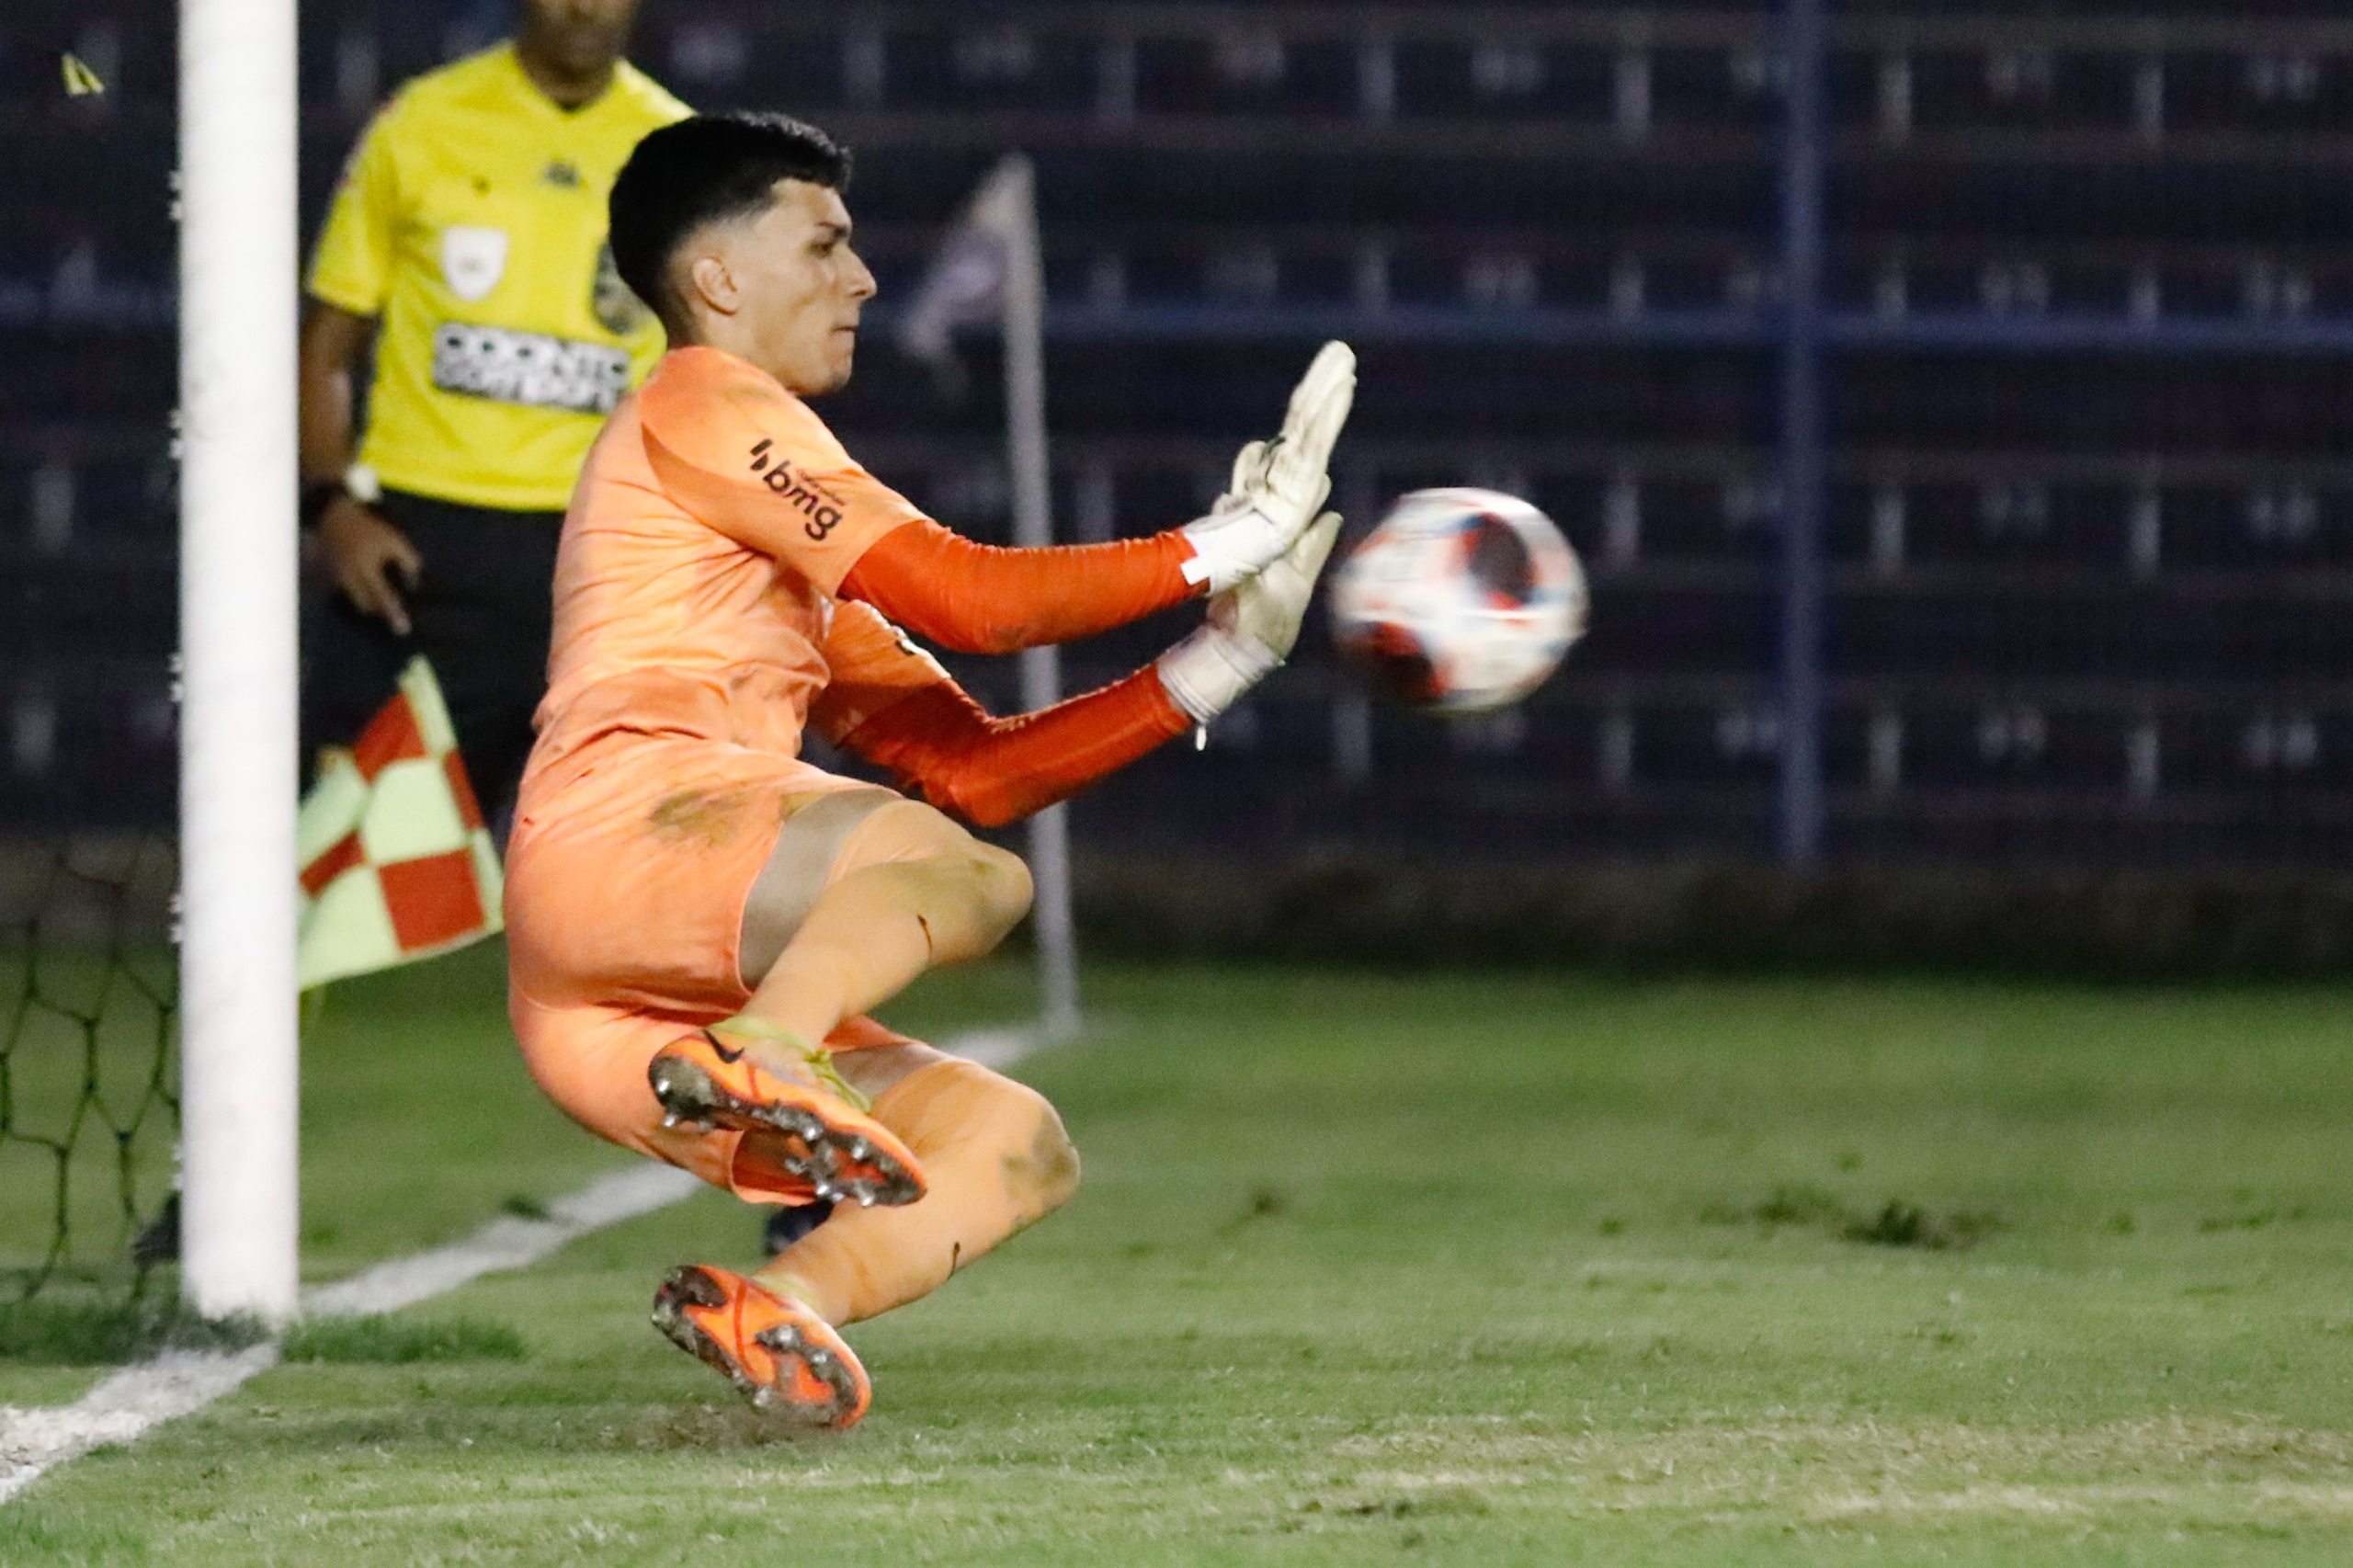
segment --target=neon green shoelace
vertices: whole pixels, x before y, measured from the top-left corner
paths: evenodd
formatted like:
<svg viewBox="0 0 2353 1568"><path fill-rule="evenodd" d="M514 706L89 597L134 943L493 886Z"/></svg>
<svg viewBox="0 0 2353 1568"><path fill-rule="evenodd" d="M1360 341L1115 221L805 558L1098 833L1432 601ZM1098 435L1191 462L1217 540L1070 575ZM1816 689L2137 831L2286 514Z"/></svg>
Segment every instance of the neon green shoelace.
<svg viewBox="0 0 2353 1568"><path fill-rule="evenodd" d="M796 1051L820 1083L859 1111L868 1113L872 1108L872 1099L847 1082L834 1062L833 1052L821 1046L811 1046L793 1032L761 1018L746 1015L739 1015L707 1027L710 1030L787 1045Z"/></svg>

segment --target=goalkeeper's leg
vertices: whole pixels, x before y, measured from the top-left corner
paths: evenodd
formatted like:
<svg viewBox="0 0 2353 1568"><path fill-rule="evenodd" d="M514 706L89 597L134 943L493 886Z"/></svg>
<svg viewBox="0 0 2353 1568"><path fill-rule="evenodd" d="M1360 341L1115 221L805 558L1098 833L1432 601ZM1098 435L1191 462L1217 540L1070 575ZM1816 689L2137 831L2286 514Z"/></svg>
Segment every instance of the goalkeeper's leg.
<svg viewBox="0 0 2353 1568"><path fill-rule="evenodd" d="M852 1082L874 1096L872 1116L904 1142L921 1164L928 1187L921 1202L899 1208L843 1208L752 1277L769 1292L805 1303L823 1322L836 1325L860 1321L926 1295L960 1268L1067 1201L1078 1184L1079 1160L1052 1106L1035 1091L979 1065L913 1042L846 1055L841 1063Z"/></svg>
<svg viewBox="0 0 2353 1568"><path fill-rule="evenodd" d="M687 1265L674 1271L655 1297L653 1322L672 1341L720 1371L759 1405L804 1420L842 1427L858 1420L871 1397L867 1374L835 1328L925 1295L963 1266L1067 1200L1078 1182L1078 1160L1051 1107L1032 1091L978 1065L901 1039L845 1051L841 1066L856 1093L873 1096L873 1118L922 1160L930 1186L925 1197L907 1207L848 1207L749 1278L713 1265ZM733 1186L747 1196L781 1196L779 1178L767 1171L781 1141L772 1132L742 1133L725 1161ZM884 1032L870 1025L845 1029L844 1042Z"/></svg>
<svg viewBox="0 0 2353 1568"><path fill-rule="evenodd" d="M820 1199L900 1205L914 1202L925 1189L917 1160L889 1130L868 1116L867 1096L846 1081L822 1043L843 1021L890 997L929 966L974 958L990 950L1028 908L1030 881L1017 858L976 840L937 811L878 789L824 794L793 812L745 903L737 959L752 994L736 1016L675 1040L650 1062L649 1078L665 1109L680 1122L742 1131L757 1139L745 1153L772 1155L780 1176L806 1182Z"/></svg>
<svg viewBox="0 0 2353 1568"><path fill-rule="evenodd" d="M847 1207L748 1279L706 1265L676 1270L657 1296L654 1320L668 1337L727 1375L757 1402L836 1426L857 1421L870 1395L864 1370L833 1329L923 1296L960 1267L1067 1200L1077 1181L1077 1158L1052 1108L1031 1089L913 1041L872 1045L832 1059L807 1047L934 965L975 957L991 949L1029 905L1029 876L1017 858L978 842L932 809L878 791L825 798L794 815L747 902L740 946L745 980L762 974L741 1015L714 1027L706 1043L761 1056L771 1084L824 1100L822 1134L753 1107L734 1158L737 1179L771 1164L781 1176L808 1176L821 1198L878 1196L880 1207ZM859 1173L895 1162L920 1186L909 1196L887 1185L860 1187ZM693 1040L657 1055L652 1074L657 1093L665 1092L665 1062L702 1072Z"/></svg>
<svg viewBox="0 0 2353 1568"><path fill-rule="evenodd" d="M793 814L747 901L739 955L745 981L755 989L743 1013L812 1042L824 1040L841 1021L884 1002L927 968L974 959L991 951L1029 909L1032 883L1018 857L981 841L932 807L877 790L828 795Z"/></svg>

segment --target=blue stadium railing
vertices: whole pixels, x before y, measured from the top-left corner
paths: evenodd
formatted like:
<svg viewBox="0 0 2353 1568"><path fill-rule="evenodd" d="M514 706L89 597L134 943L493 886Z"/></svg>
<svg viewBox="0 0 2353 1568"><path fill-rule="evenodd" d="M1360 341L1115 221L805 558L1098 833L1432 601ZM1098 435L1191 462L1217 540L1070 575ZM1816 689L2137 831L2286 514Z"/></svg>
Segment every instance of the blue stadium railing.
<svg viewBox="0 0 2353 1568"><path fill-rule="evenodd" d="M1336 332L1433 369L1425 403L1351 438L1353 510L1409 482L1524 482L1571 526L1608 590L1594 645L1519 723L1431 737L1360 710L1316 669L1288 676L1294 698L1330 709L1300 737L1228 733L1222 767L1258 756L1343 774L1374 751L1400 799L1418 745L1499 812L1640 816L1716 846L1975 853L1953 820L2015 821L2010 845L2108 857L2353 858L2326 817L2353 794L2344 691L2353 663L2331 641L2353 507L2327 411L2353 342L2353 233L2328 198L2353 139L2353 28L2330 6L2256 17L2146 4L2128 17L1843 9L1822 17L1819 49L1789 48L1792 8L1013 5L979 18L943 4L684 5L649 6L644 59L694 98L803 105L876 152L860 211L903 278L974 168L1010 140L1028 140L1046 168L1060 384L1140 363L1272 367L1303 339ZM149 56L167 6L31 2L28 14L115 50L119 90L105 108L33 108L35 51L0 46L0 119L26 132L0 247L0 326L21 369L0 376L0 422L15 436L0 485L0 550L25 569L8 651L11 759L77 756L80 779L169 731L137 575L169 570L155 536L95 551L96 510L158 504L111 476L161 460L170 320L156 147L169 145L168 76ZM313 199L369 103L472 27L431 0L306 8ZM1150 521L1151 493L1215 470L1217 442L1090 421L1062 434L1066 513L1091 528ZM987 520L985 418L866 403L861 441ZM1648 411L1577 441L1525 423L1486 430L1448 401L1501 367L1537 388L1609 377ZM1811 483L1781 446L1795 279L1788 247L1812 230L1822 259L1813 343L1829 415ZM1420 212L1384 239L1365 190L1419 150L1463 184L1460 223ZM2293 416L2168 413L2169 377L2186 388L2284 383ZM1824 182L1825 217L1790 224L1758 196L1810 165ZM1739 384L1738 403L1677 426L1682 365ZM1173 203L1137 171L1191 169L1204 192L1256 179L1249 199ZM1346 267L1392 240L1404 286L1369 301ZM1812 637L1770 639L1808 575L1825 618ZM1809 74L1822 89L1815 136L1786 133ZM1302 167L1347 199L1292 211ZM2282 779L2293 782L2303 838L2274 833ZM1775 576L1775 547L1811 541L1800 573ZM2131 191L2135 226L2111 224L2109 186ZM100 724L104 679L137 688ZM1448 245L1475 229L1501 259Z"/></svg>

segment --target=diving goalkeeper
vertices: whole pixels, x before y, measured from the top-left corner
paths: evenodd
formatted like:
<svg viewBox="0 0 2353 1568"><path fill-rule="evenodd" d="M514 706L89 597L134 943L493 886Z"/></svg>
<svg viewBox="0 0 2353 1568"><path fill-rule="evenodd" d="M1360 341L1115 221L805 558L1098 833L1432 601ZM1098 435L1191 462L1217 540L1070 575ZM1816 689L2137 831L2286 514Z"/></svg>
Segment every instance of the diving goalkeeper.
<svg viewBox="0 0 2353 1568"><path fill-rule="evenodd" d="M760 1403L838 1427L860 1418L870 1389L837 1327L914 1300L1071 1196L1079 1165L1055 1111L1029 1088L887 1030L864 1015L927 968L985 954L1027 911L1030 884L1021 862L956 823L1003 824L1041 808L1219 714L1287 655L1339 520L1324 513L1327 459L1354 392L1353 356L1328 344L1294 393L1281 435L1240 455L1232 491L1206 517L1150 539L1023 551L974 545L939 526L858 466L803 400L846 383L872 277L851 245L847 153L818 130L776 116L692 118L647 135L610 195L611 245L621 278L662 316L673 348L604 427L577 486L559 545L550 680L508 854L511 1013L529 1069L551 1098L590 1130L761 1204L842 1203L835 1216L748 1278L709 1264L676 1268L655 1295L654 1324ZM1200 595L1211 603L1206 624L1129 678L1032 714L991 718L899 629L958 650L990 653L1082 638ZM806 728L891 771L898 791L825 773L798 756Z"/></svg>

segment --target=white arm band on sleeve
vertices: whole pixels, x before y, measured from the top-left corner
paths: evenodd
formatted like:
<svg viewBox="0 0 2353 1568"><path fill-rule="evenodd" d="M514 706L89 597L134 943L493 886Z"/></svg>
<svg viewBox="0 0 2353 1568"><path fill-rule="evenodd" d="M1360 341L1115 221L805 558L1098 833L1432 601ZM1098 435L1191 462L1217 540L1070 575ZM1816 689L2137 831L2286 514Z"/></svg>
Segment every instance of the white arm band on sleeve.
<svg viewBox="0 0 2353 1568"><path fill-rule="evenodd" d="M1197 724L1205 725L1228 709L1282 662L1253 639L1238 637L1213 625L1203 625L1161 655L1155 666L1171 700Z"/></svg>
<svg viewBox="0 0 2353 1568"><path fill-rule="evenodd" d="M1244 508L1211 514L1185 526L1182 529L1196 552L1181 568L1188 584L1207 583L1210 594L1219 594L1262 571L1290 547L1299 530L1286 530L1256 508Z"/></svg>

